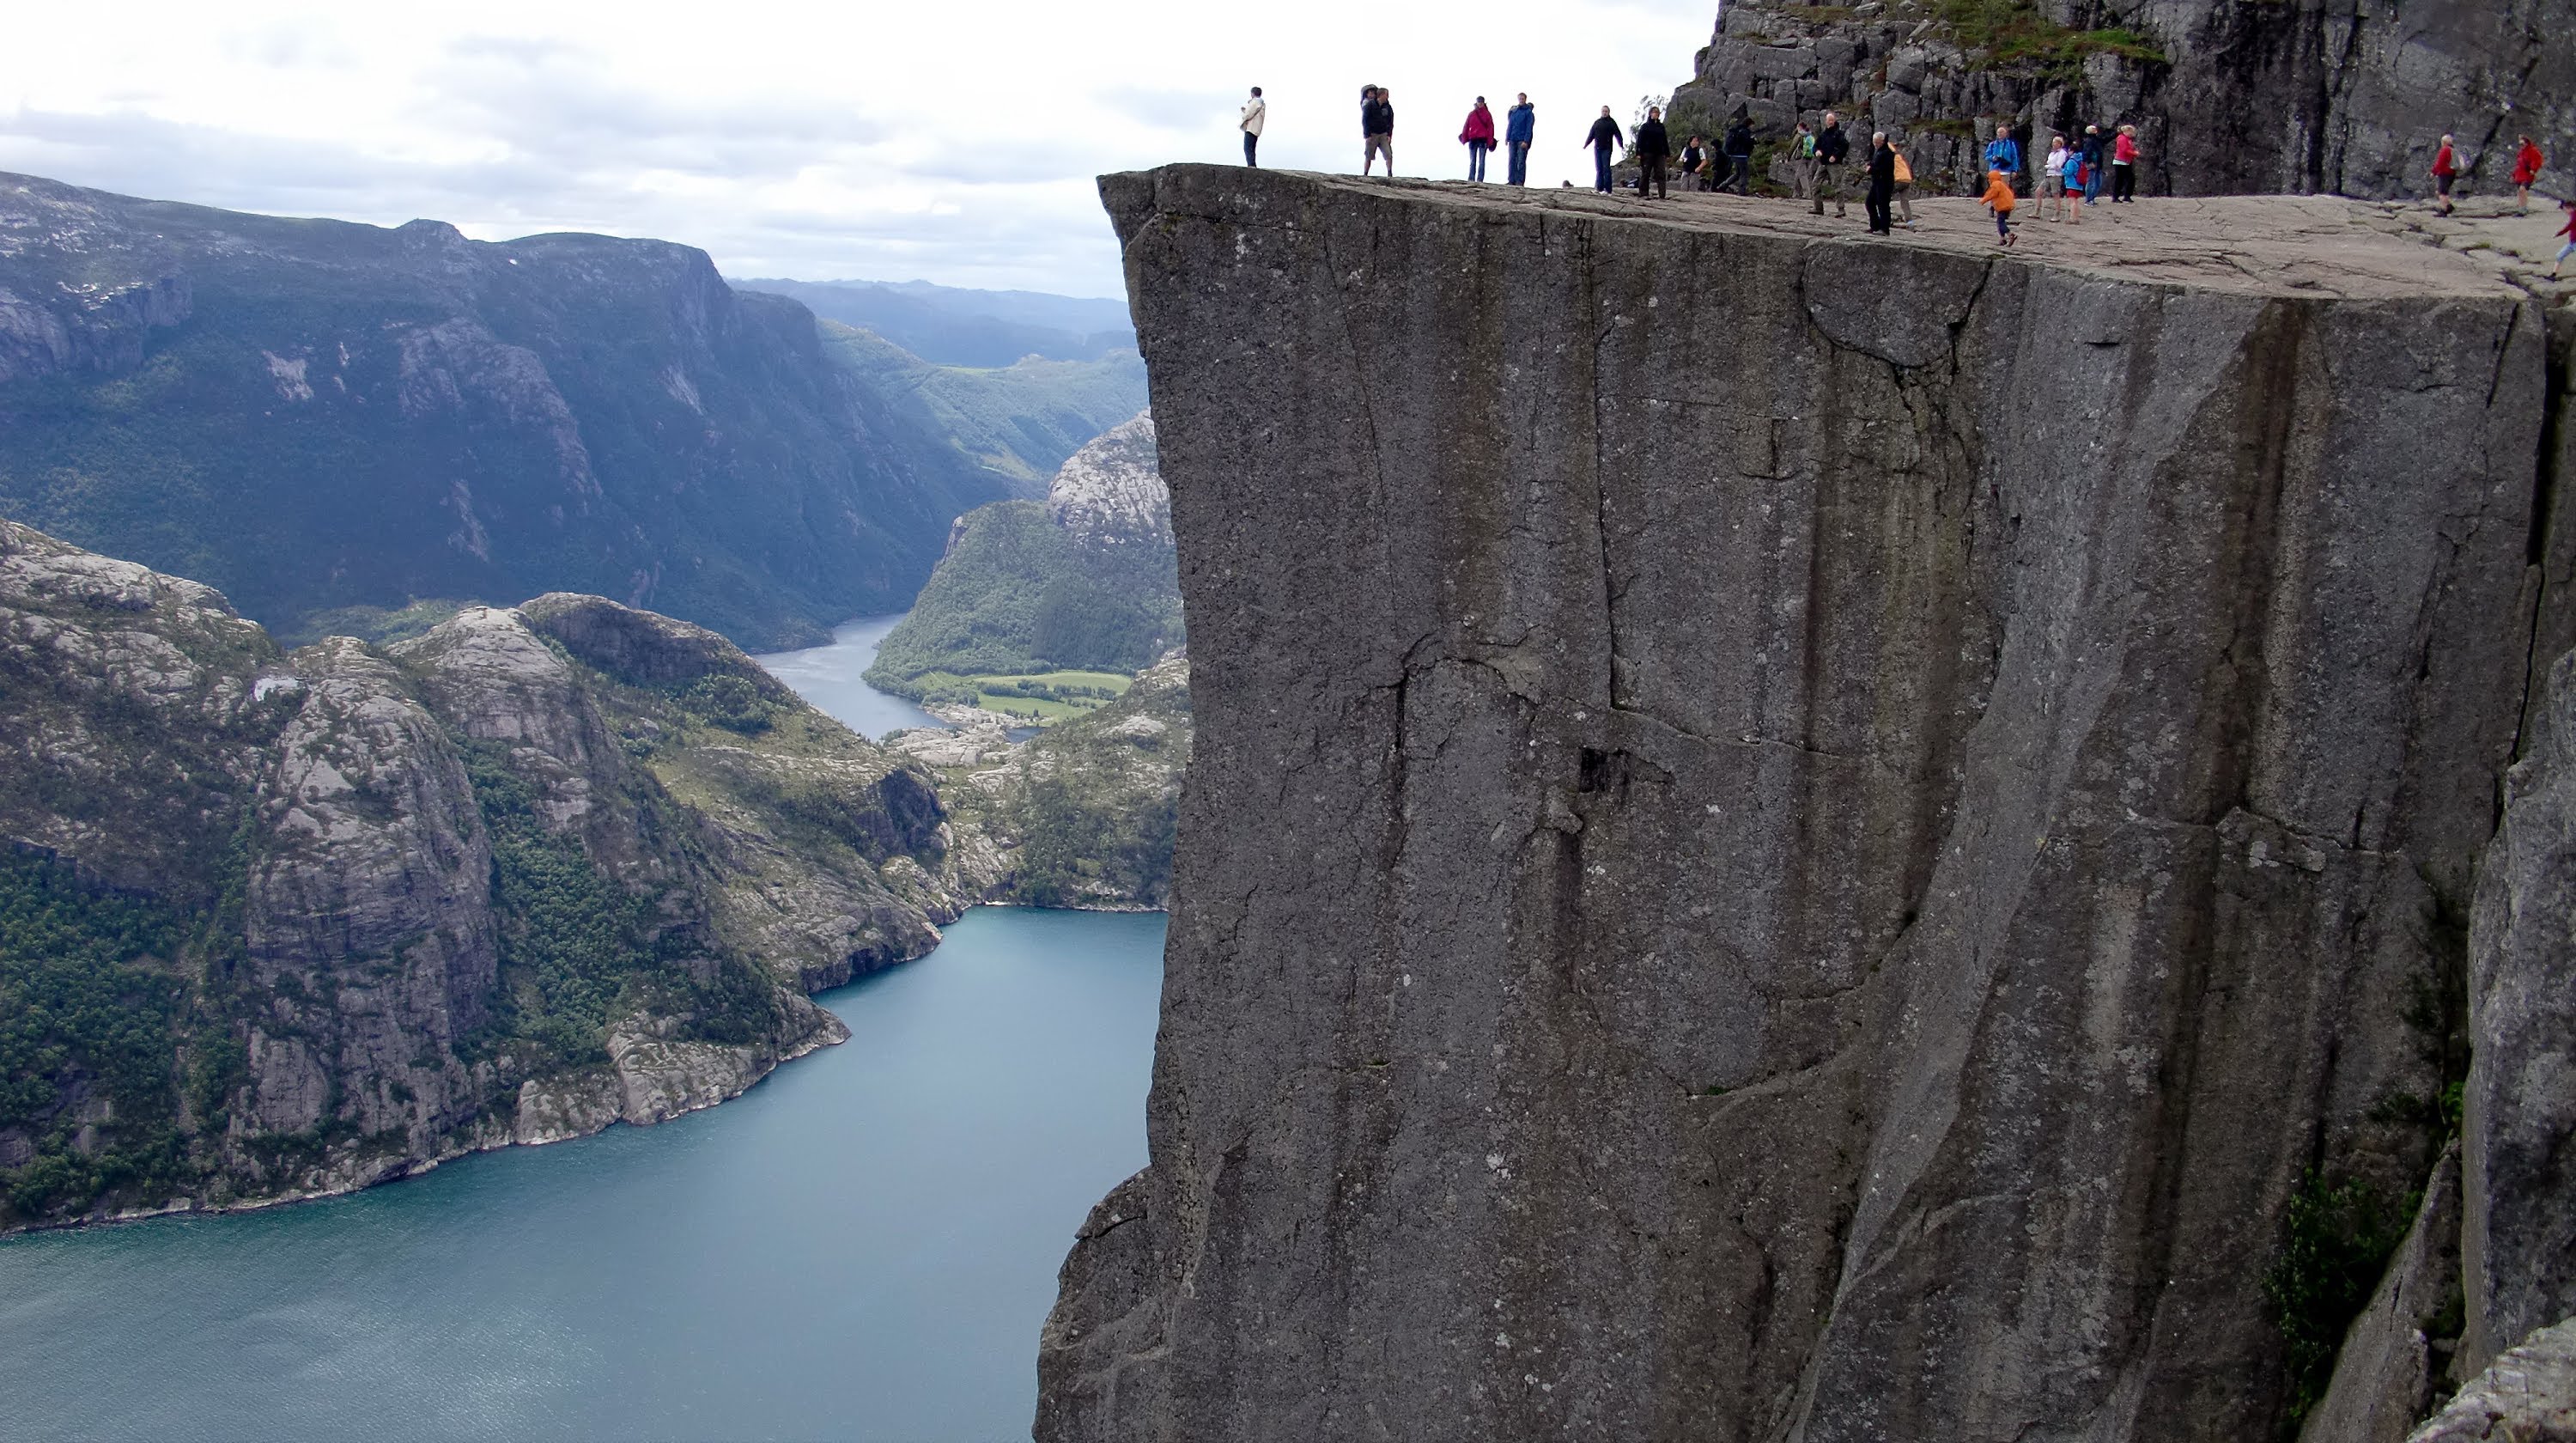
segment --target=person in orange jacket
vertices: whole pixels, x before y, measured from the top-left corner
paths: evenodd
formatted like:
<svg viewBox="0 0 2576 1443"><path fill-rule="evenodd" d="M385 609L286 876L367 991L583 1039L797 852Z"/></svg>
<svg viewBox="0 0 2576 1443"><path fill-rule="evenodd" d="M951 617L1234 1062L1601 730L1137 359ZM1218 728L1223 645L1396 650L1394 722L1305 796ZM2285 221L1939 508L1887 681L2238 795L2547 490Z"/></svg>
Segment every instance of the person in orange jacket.
<svg viewBox="0 0 2576 1443"><path fill-rule="evenodd" d="M1981 203L1993 210L1998 229L2000 245L2008 248L2014 244L2016 238L2009 222L2016 202L2008 177L2002 170L1991 170Z"/></svg>
<svg viewBox="0 0 2576 1443"><path fill-rule="evenodd" d="M2521 214L2528 215L2530 210L2529 191L2545 164L2545 157L2529 135L2521 135L2511 176L2518 193L2518 206Z"/></svg>

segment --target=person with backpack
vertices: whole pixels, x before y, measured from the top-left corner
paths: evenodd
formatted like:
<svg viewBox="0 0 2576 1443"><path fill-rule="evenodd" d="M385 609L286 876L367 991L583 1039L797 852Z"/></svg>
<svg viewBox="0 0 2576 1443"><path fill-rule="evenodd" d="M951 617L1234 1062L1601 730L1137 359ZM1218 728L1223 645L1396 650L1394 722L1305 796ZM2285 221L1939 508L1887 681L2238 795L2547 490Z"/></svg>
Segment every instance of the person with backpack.
<svg viewBox="0 0 2576 1443"><path fill-rule="evenodd" d="M1506 142L1508 149L1508 184L1518 186L1526 185L1528 152L1534 140L1534 107L1524 91L1519 93L1517 102L1506 115Z"/></svg>
<svg viewBox="0 0 2576 1443"><path fill-rule="evenodd" d="M1253 86L1250 91L1250 98L1243 107L1239 127L1243 136L1244 162L1247 167L1257 167L1256 151L1266 116L1266 106L1260 86Z"/></svg>
<svg viewBox="0 0 2576 1443"><path fill-rule="evenodd" d="M1893 194L1901 213L1900 223L1909 230L1916 229L1916 221L1911 209L1910 194L1913 187L1913 172L1905 155L1891 145L1894 186Z"/></svg>
<svg viewBox="0 0 2576 1443"><path fill-rule="evenodd" d="M1997 124L1995 138L1984 148L1984 165L1987 172L2002 172L2008 179L2016 180L2022 167L2022 151L2013 136L2011 123L2006 122Z"/></svg>
<svg viewBox="0 0 2576 1443"><path fill-rule="evenodd" d="M2453 147L2453 136L2446 134L2441 137L2431 168L2437 195L2436 203L2438 214L2448 217L2454 209L2452 193L2458 170Z"/></svg>
<svg viewBox="0 0 2576 1443"><path fill-rule="evenodd" d="M1604 195L1613 193L1612 168L1615 148L1625 143L1625 137L1612 115L1611 107L1604 105L1598 118L1590 129L1583 143L1594 150L1596 163L1596 190Z"/></svg>
<svg viewBox="0 0 2576 1443"><path fill-rule="evenodd" d="M1364 153L1363 176L1369 175L1372 163L1382 155L1387 166L1386 176L1393 179L1392 134L1395 118L1391 103L1391 92L1382 87L1368 86L1363 89L1362 121L1364 136Z"/></svg>
<svg viewBox="0 0 2576 1443"><path fill-rule="evenodd" d="M2043 220L2056 224L2063 218L2067 186L2066 171L2075 161L2075 156L2068 148L2062 135L2052 135L2050 147L2044 156L2043 167L2037 185L2036 196L2042 203Z"/></svg>
<svg viewBox="0 0 2576 1443"><path fill-rule="evenodd" d="M2521 135L2511 178L2517 192L2519 214L2528 215L2530 211L2529 192L2545 165L2545 157L2529 135Z"/></svg>
<svg viewBox="0 0 2576 1443"><path fill-rule="evenodd" d="M2006 173L2000 169L1989 171L1987 188L1981 198L1981 204L1993 211L1998 230L2000 247L2010 248L2016 241L2011 224L2011 217L2016 204L2013 190Z"/></svg>
<svg viewBox="0 0 2576 1443"><path fill-rule="evenodd" d="M2113 142L2111 166L2112 172L2112 204L2134 203L2136 170L2138 151L2135 124L2123 124L2118 127Z"/></svg>
<svg viewBox="0 0 2576 1443"><path fill-rule="evenodd" d="M1750 166L1754 147L1753 127L1748 113L1740 108L1731 121L1723 143L1729 174L1714 188L1721 191L1732 185L1738 194L1749 197Z"/></svg>
<svg viewBox="0 0 2576 1443"><path fill-rule="evenodd" d="M1481 183L1485 178L1485 156L1496 144L1496 128L1485 98L1478 95L1464 123L1459 139L1468 148L1469 156L1468 181Z"/></svg>
<svg viewBox="0 0 2576 1443"><path fill-rule="evenodd" d="M1668 199L1667 182L1671 146L1660 107L1648 106L1647 116L1633 136L1633 150L1639 162L1638 195L1643 200L1651 184L1658 199Z"/></svg>
<svg viewBox="0 0 2576 1443"><path fill-rule="evenodd" d="M1885 132L1877 132L1872 135L1870 153L1867 160L1867 185L1864 202L1870 234L1893 236L1892 202L1895 190L1896 156Z"/></svg>
<svg viewBox="0 0 2576 1443"><path fill-rule="evenodd" d="M1835 204L1837 218L1847 218L1847 197L1842 184L1841 168L1848 156L1848 143L1835 112L1827 111L1823 117L1823 125L1816 139L1817 178L1812 213L1821 217L1826 194L1830 191Z"/></svg>

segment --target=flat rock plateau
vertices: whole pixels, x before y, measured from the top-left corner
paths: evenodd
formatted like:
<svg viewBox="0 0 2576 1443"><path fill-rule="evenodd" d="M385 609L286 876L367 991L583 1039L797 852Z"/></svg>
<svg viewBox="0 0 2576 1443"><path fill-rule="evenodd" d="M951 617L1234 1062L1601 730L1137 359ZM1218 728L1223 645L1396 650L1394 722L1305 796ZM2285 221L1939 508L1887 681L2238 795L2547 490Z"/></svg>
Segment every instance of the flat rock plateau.
<svg viewBox="0 0 2576 1443"><path fill-rule="evenodd" d="M1195 715L1146 1169L1101 1203L1070 1256L1042 1348L1039 1439L2167 1439L2267 1436L2328 1379L2288 1348L2263 1289L2302 1198L2324 1184L2423 1203L2386 1288L2454 1267L2464 1303L2449 1333L2399 1299L2328 1397L2363 1437L2428 1409L2428 1329L2461 1379L2576 1306L2565 1137L2576 1102L2567 890L2570 606L2568 314L2517 255L2370 203L2291 197L2154 202L2002 252L1972 203L1917 200L1921 229L1881 240L1783 203L1693 196L1667 202L1183 166L1101 182L1122 240L1181 556Z"/></svg>

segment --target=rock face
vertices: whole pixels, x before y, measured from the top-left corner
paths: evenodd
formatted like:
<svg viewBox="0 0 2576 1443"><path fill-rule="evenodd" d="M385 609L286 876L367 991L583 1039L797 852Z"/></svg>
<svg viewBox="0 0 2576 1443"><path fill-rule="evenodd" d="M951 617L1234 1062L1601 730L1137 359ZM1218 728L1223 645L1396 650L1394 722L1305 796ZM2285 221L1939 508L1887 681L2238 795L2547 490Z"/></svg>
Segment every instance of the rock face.
<svg viewBox="0 0 2576 1443"><path fill-rule="evenodd" d="M207 580L283 635L402 627L386 617L422 600L508 602L554 588L608 595L708 624L753 645L816 642L846 616L900 608L929 574L953 516L1030 488L1022 459L958 440L1030 431L1074 433L1048 464L1141 404L1134 360L937 374L910 357L852 365L797 302L728 288L704 253L667 242L565 234L483 244L427 220L395 229L240 214L122 197L25 176L0 175L0 407L11 419L0 461L0 514L87 546Z"/></svg>
<svg viewBox="0 0 2576 1443"><path fill-rule="evenodd" d="M2534 1333L2504 1354L2411 1437L2413 1443L2576 1443L2576 1317Z"/></svg>
<svg viewBox="0 0 2576 1443"><path fill-rule="evenodd" d="M1671 97L1680 124L1712 133L1741 104L1771 141L1784 140L1797 119L1838 107L1847 129L1888 131L1907 152L1919 179L1954 190L1973 178L1995 120L2078 135L2085 124L2140 126L2142 193L2190 195L2273 191L2423 195L2438 137L2454 132L2472 190L2505 188L2518 134L2531 133L2552 159L2544 184L2563 194L2576 153L2576 50L2563 42L2576 26L2576 4L2561 0L2174 0L2120 9L2080 0L1962 6L1903 1L1825 7L1789 0L1727 0L1692 80Z"/></svg>
<svg viewBox="0 0 2576 1443"><path fill-rule="evenodd" d="M1061 467L1051 482L1046 502L1050 519L1088 545L1112 546L1127 542L1168 547L1172 544L1169 495L1159 473L1151 414L1141 414L1086 445Z"/></svg>
<svg viewBox="0 0 2576 1443"><path fill-rule="evenodd" d="M1041 1349L1040 1439L2175 1439L2263 1435L2283 1422L2293 1382L2263 1285L2309 1169L2399 1199L2432 1173L2443 1129L2393 1101L2438 1094L2445 1076L2406 1018L2462 970L2465 919L2520 722L2553 516L2539 512L2554 385L2540 306L2476 262L2373 229L2371 208L2279 198L2176 205L2108 231L2072 259L1996 254L1964 206L1901 241L1859 241L1776 205L1631 202L1184 167L1102 181L1127 261L1182 554L1196 720L1145 1170L1106 1199L1076 1242Z"/></svg>
<svg viewBox="0 0 2576 1443"><path fill-rule="evenodd" d="M517 610L474 607L390 652L338 637L286 654L211 589L0 525L0 1230L169 1206L226 1206L363 1187L474 1148L572 1137L619 1120L647 1124L736 1095L781 1062L847 1035L803 993L926 951L986 880L961 872L930 776L813 712L713 632L590 597L548 594Z"/></svg>

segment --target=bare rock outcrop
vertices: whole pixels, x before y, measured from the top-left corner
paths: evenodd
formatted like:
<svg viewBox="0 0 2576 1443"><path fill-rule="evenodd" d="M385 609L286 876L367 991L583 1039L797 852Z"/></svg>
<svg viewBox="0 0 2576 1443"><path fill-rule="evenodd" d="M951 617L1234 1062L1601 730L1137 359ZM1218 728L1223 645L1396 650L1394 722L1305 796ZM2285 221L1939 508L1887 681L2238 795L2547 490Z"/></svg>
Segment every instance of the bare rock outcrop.
<svg viewBox="0 0 2576 1443"><path fill-rule="evenodd" d="M2517 746L2549 528L2542 457L2556 385L2540 305L2485 266L2374 227L2375 208L2318 200L2212 200L2112 229L2076 252L1997 255L1963 205L1902 240L1864 240L1758 202L1629 202L1182 167L1102 181L1127 261L1181 550L1196 719L1150 1124L1152 1162L1084 1227L1041 1347L1040 1439L2167 1439L2265 1435L2285 1421L2289 1361L2261 1285L2310 1170L2403 1198L2433 1172L2442 1129L2387 1102L2439 1093L2445 1077L2406 1021L2414 997L2457 976L2498 783Z"/></svg>
<svg viewBox="0 0 2576 1443"><path fill-rule="evenodd" d="M2411 1443L2576 1443L2576 1317L2537 1331L2503 1354L2412 1436Z"/></svg>

